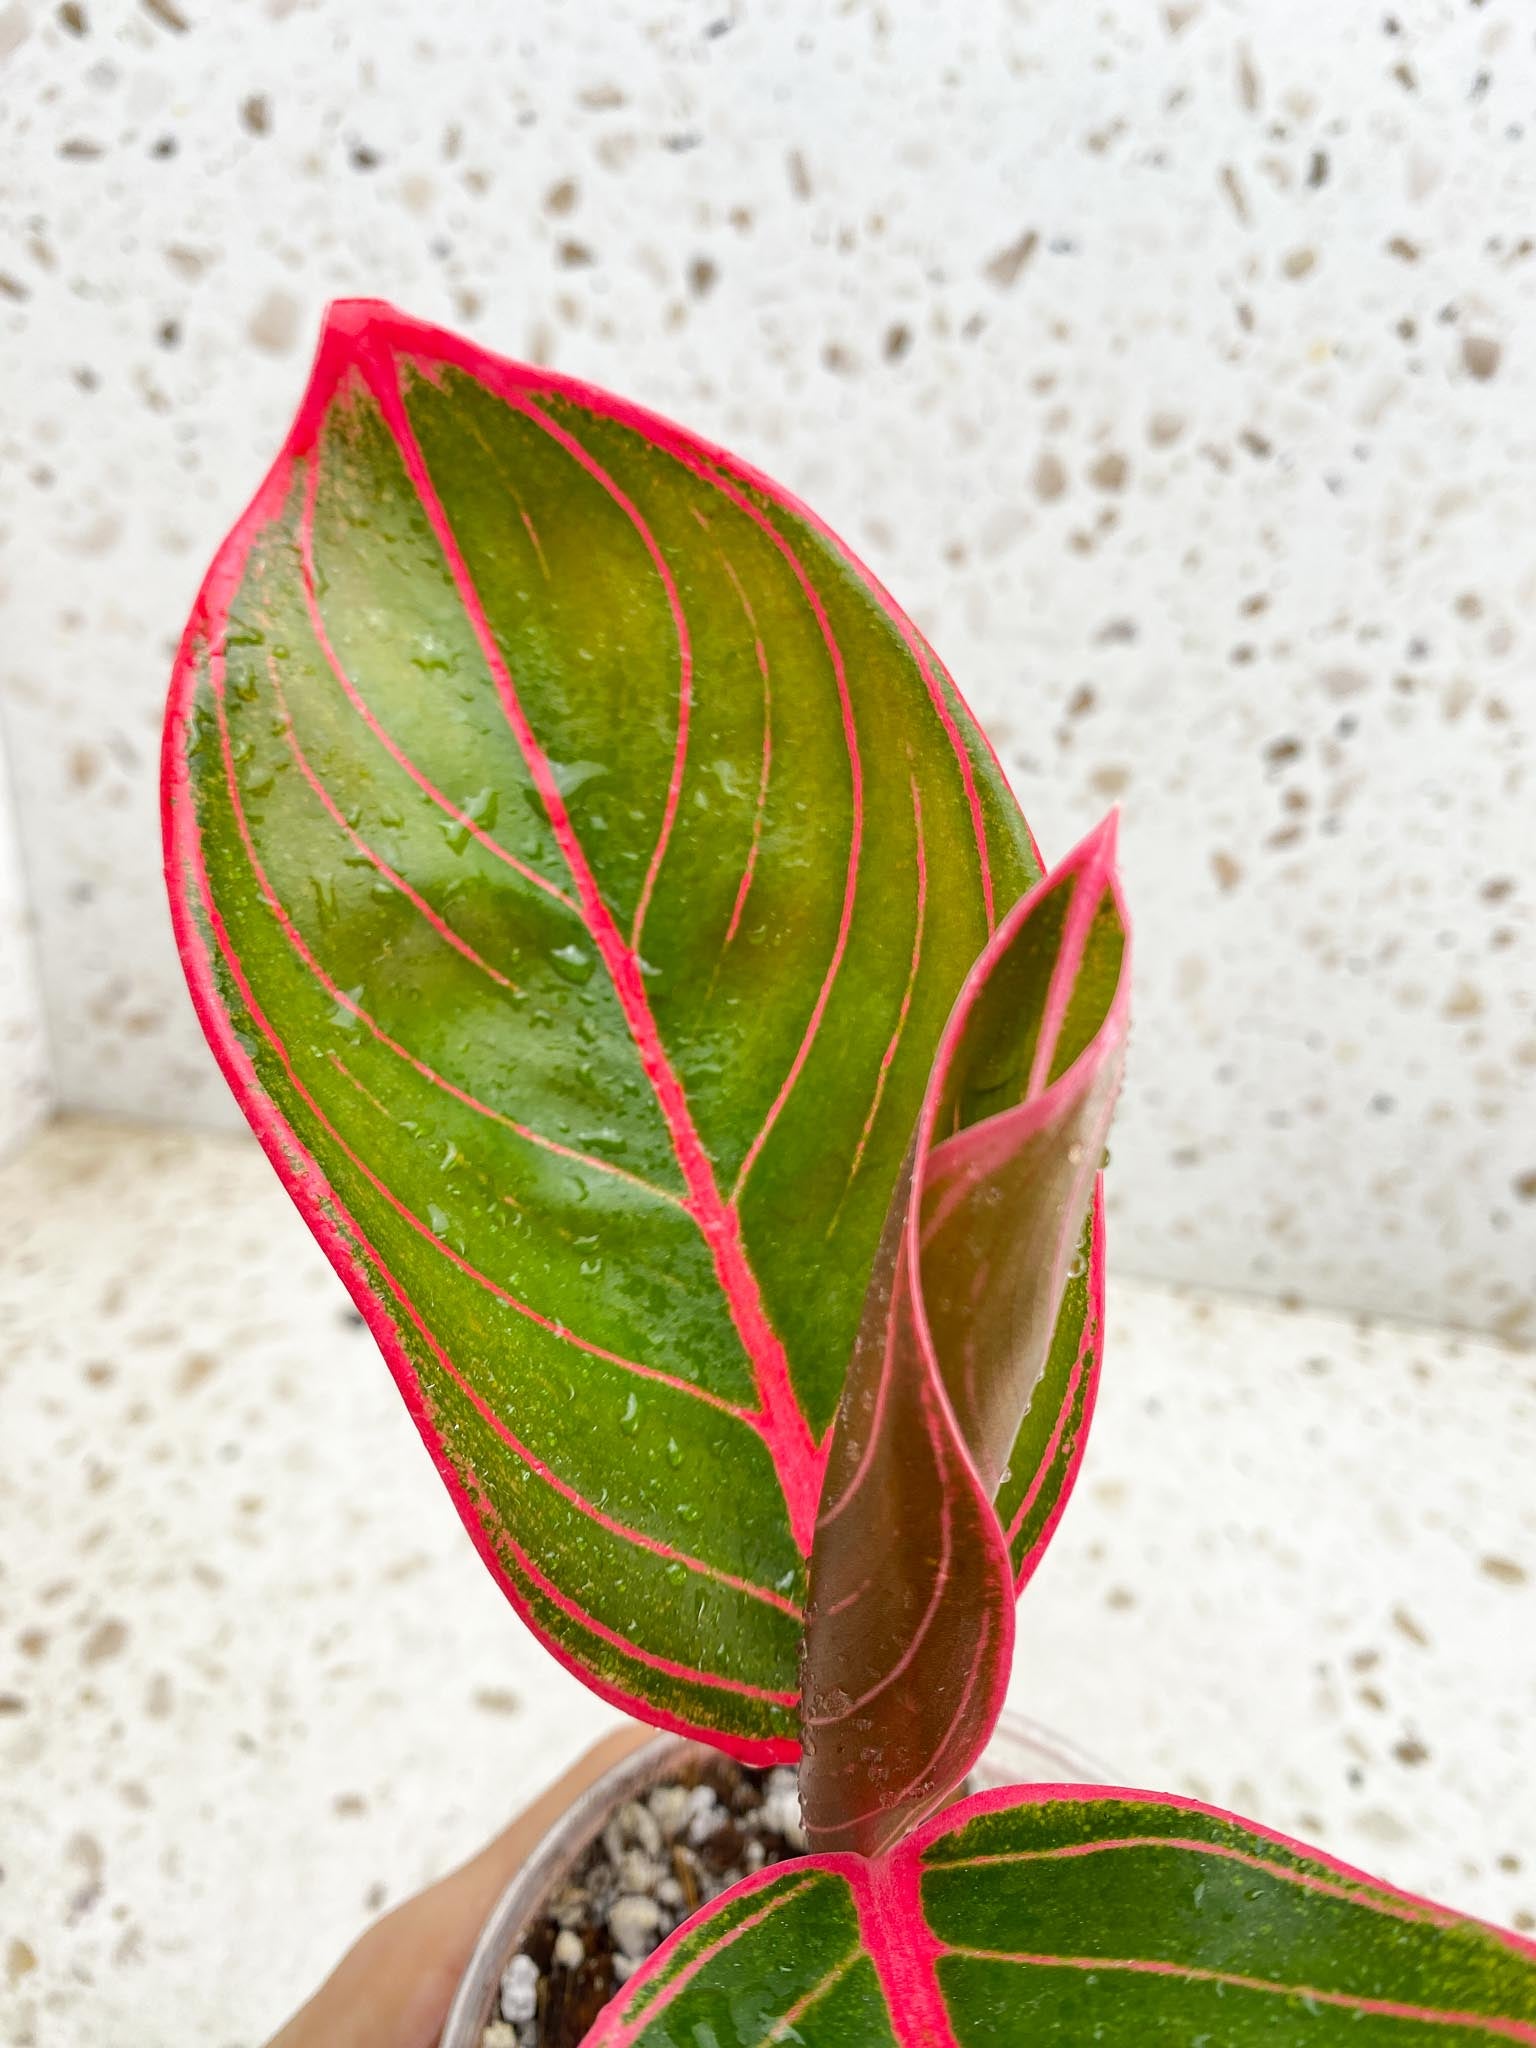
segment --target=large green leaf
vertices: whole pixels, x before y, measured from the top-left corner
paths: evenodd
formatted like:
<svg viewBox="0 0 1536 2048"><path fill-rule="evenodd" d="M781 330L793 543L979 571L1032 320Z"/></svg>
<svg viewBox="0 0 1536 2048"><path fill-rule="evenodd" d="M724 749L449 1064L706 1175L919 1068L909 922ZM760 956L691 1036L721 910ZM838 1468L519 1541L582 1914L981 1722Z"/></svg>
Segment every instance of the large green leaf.
<svg viewBox="0 0 1536 2048"><path fill-rule="evenodd" d="M206 1032L248 1117L373 1329L462 1515L514 1602L553 1650L600 1690L660 1724L698 1729L746 1756L794 1755L805 1562L835 1408L883 1223L946 1015L995 924L1039 872L1027 831L985 744L916 631L833 536L764 478L662 421L542 370L522 369L367 301L333 309L306 399L278 463L216 559L182 643L165 738L166 865L182 956ZM1022 1573L1071 1477L1097 1351L1092 1288L1068 1286L1012 1515Z"/></svg>
<svg viewBox="0 0 1536 2048"><path fill-rule="evenodd" d="M836 1852L779 1865L735 1888L680 1929L633 1978L587 2036L588 2048L746 2048L785 2041L807 2048L1268 2048L1463 2048L1500 2041L1536 2044L1536 1945L1388 1887L1297 1843L1209 1807L1143 1793L1066 1787L1008 1788L967 1799L878 1861Z"/></svg>

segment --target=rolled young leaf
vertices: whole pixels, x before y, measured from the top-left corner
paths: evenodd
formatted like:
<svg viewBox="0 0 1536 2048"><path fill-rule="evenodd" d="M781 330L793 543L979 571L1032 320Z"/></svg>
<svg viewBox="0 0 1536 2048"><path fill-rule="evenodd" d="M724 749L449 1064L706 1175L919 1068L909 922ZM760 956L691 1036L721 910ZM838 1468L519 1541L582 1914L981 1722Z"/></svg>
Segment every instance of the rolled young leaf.
<svg viewBox="0 0 1536 2048"><path fill-rule="evenodd" d="M588 2048L755 2048L778 2040L815 2048L1097 2048L1291 2048L1469 2048L1502 2042L1536 2044L1536 1944L1390 1888L1314 1850L1212 1807L1140 1792L1066 1787L1016 1787L980 1794L936 1818L884 1859L832 1852L778 1865L734 1888L679 1929L634 1976L585 2038Z"/></svg>
<svg viewBox="0 0 1536 2048"><path fill-rule="evenodd" d="M1069 1409L1063 1388L1042 1381L1060 1355L1053 1341L1072 1260L1086 1279L1080 1243L1120 1074L1128 1015L1129 967L1110 818L1004 919L966 984L940 1044L911 1149L887 1220L836 1426L812 1555L805 1642L802 1795L812 1845L876 1854L954 1789L984 1745L1001 1706L1013 1654L1015 1565L996 1499L1038 1387L1060 1422ZM1036 1490L1054 1464L1075 1456L1060 1428L1032 1458Z"/></svg>
<svg viewBox="0 0 1536 2048"><path fill-rule="evenodd" d="M181 643L165 736L165 856L178 942L203 1027L247 1117L376 1336L465 1523L524 1618L594 1688L660 1725L701 1732L746 1758L795 1755L805 1563L833 1417L878 1241L946 1016L990 930L1040 872L1025 825L982 738L920 635L838 540L768 480L663 420L542 369L519 367L370 301L333 308L304 403L277 463L215 560ZM1043 1476L1016 1474L1020 1568L1047 1531L1060 1489L1059 1445L1079 1441L1091 1392L1092 1288L1068 1288L1058 1335L1060 1417L1031 1449Z"/></svg>

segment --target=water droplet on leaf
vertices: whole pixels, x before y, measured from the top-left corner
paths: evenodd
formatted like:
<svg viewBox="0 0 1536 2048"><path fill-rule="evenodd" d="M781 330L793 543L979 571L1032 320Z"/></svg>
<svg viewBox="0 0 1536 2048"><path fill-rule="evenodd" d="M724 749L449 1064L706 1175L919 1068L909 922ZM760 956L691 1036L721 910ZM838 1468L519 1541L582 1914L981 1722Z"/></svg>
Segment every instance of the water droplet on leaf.
<svg viewBox="0 0 1536 2048"><path fill-rule="evenodd" d="M362 985L342 992L346 1000L337 1003L333 1013L333 1021L338 1028L352 1036L359 1032L359 1020L351 1005L359 1004L363 994Z"/></svg>
<svg viewBox="0 0 1536 2048"><path fill-rule="evenodd" d="M566 980L577 985L583 984L591 978L594 965L593 957L581 946L573 942L553 951L551 957L557 971Z"/></svg>

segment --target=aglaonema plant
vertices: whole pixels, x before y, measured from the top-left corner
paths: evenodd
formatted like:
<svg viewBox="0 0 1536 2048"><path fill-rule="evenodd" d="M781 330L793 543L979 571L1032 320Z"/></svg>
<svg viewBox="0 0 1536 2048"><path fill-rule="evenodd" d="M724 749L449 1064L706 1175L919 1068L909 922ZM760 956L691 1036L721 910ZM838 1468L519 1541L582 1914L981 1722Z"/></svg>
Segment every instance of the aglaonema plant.
<svg viewBox="0 0 1536 2048"><path fill-rule="evenodd" d="M1130 960L1109 823L1048 875L993 756L930 648L875 580L807 508L717 447L585 385L505 361L371 301L332 308L310 386L280 457L214 562L181 643L165 733L164 848L177 939L203 1029L256 1134L374 1334L467 1528L520 1614L552 1652L605 1698L753 1763L798 1760L811 1855L752 1877L679 1928L598 2020L593 2044L1149 2042L1536 2040L1536 1949L1212 1809L1145 1793L1066 1786L986 1793L947 1807L994 1728L1012 1660L1015 1599L1051 1538L1081 1460L1099 1372L1104 1258L1099 1165L1125 1044Z"/></svg>

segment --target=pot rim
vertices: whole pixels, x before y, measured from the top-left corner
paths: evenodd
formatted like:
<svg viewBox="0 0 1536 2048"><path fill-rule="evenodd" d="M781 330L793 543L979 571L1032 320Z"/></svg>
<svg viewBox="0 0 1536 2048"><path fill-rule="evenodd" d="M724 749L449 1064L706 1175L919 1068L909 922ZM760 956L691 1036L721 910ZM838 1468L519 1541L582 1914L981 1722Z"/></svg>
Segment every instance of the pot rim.
<svg viewBox="0 0 1536 2048"><path fill-rule="evenodd" d="M667 1773L688 1760L718 1761L721 1753L711 1745L679 1736L659 1734L613 1766L576 1797L502 1893L483 1926L444 2023L439 2048L480 2048L481 2035L494 2016L501 1976L523 1932L552 1893L572 1875L613 1811L665 1781ZM1016 1782L1043 1782L1038 1773L1021 1779L1007 1764L1008 1750L1024 1748L1063 1767L1063 1782L1106 1783L1103 1768L1077 1752L1070 1743L1026 1716L1006 1708L968 1783L969 1789L984 1789Z"/></svg>
<svg viewBox="0 0 1536 2048"><path fill-rule="evenodd" d="M707 1745L676 1736L658 1735L615 1764L576 1797L503 1891L482 1928L447 2015L439 2048L479 2048L482 2032L494 2016L494 2004L503 1971L524 1930L549 1898L575 1871L612 1812L662 1782L664 1772L695 1753L712 1758L719 1754Z"/></svg>

